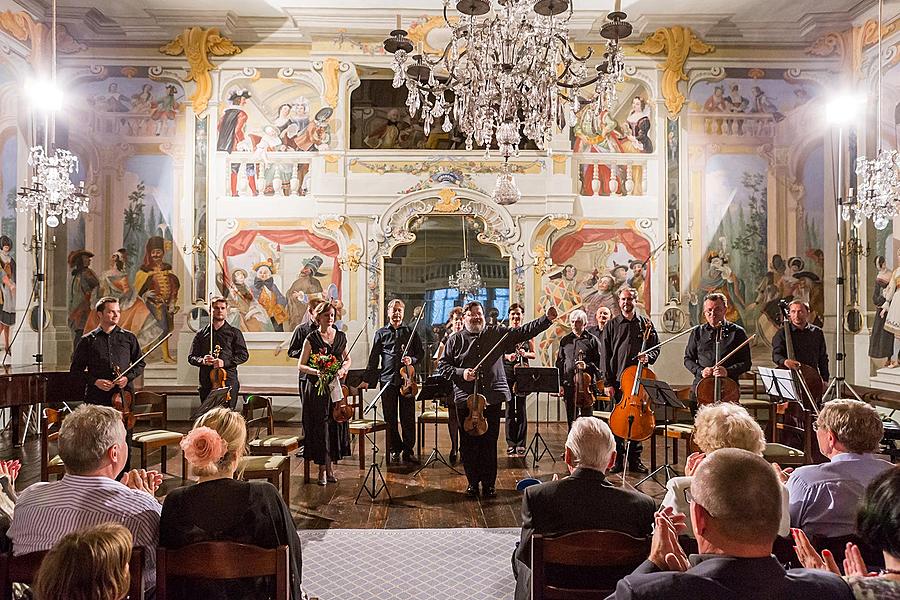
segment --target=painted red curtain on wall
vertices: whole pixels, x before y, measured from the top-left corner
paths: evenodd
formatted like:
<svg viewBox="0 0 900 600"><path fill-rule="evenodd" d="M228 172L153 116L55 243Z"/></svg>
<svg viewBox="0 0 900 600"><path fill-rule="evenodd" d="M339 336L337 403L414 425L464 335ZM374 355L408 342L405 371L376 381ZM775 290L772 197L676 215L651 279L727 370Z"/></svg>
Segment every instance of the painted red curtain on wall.
<svg viewBox="0 0 900 600"><path fill-rule="evenodd" d="M340 293L342 274L338 258L339 247L336 242L305 231L275 230L250 230L239 232L228 240L223 247L222 257L227 276L228 258L245 253L251 246L257 236L261 236L281 245L289 245L304 242L326 256L333 257L332 274L332 280Z"/></svg>
<svg viewBox="0 0 900 600"><path fill-rule="evenodd" d="M644 261L651 253L650 241L631 229L600 229L586 228L579 231L565 235L554 243L550 251L550 255L554 265L563 265L579 250L585 245L615 239L623 244L628 252L633 256ZM644 305L650 307L650 266L648 262L644 285Z"/></svg>

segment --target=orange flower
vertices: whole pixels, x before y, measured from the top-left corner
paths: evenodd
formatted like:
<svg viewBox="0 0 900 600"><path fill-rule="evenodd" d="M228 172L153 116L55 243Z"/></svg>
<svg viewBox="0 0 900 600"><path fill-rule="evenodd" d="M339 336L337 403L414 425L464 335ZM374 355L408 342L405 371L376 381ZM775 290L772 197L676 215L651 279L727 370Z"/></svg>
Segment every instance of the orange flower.
<svg viewBox="0 0 900 600"><path fill-rule="evenodd" d="M227 444L216 431L208 427L202 426L192 430L180 441L180 446L184 451L187 461L196 467L203 467L221 460L227 451Z"/></svg>

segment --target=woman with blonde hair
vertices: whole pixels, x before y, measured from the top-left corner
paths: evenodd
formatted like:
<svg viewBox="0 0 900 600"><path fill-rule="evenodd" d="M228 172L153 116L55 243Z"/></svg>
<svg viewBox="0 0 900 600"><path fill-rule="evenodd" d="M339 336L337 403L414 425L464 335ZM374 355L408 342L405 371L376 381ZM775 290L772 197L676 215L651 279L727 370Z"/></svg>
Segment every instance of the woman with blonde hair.
<svg viewBox="0 0 900 600"><path fill-rule="evenodd" d="M671 507L677 512L686 515L690 515L687 494L691 486L693 473L708 453L723 448L738 448L762 456L766 446L764 434L760 426L743 406L732 403L717 403L700 407L695 417L694 426L693 441L701 450L688 456L685 466L685 476L672 478L667 483L667 492L660 508ZM787 536L790 532L790 515L788 509L788 496L787 489L783 487L781 491L782 495L782 513L778 535ZM686 519L686 530L682 533L694 538L690 519Z"/></svg>
<svg viewBox="0 0 900 600"><path fill-rule="evenodd" d="M200 416L181 444L193 473L199 477L198 485L178 488L169 493L164 503L160 520L160 546L175 549L191 544L208 541L226 541L271 548L289 545L292 598L299 600L302 564L300 543L288 508L278 491L270 482L234 480L238 465L246 450L247 432L244 416L220 406ZM274 577L262 577L215 582L179 579L171 586L172 598L190 598L244 600L271 598L274 594Z"/></svg>
<svg viewBox="0 0 900 600"><path fill-rule="evenodd" d="M86 529L74 532L62 537L46 555L36 576L33 589L36 600L122 600L128 595L130 584L129 563L132 551L133 536L128 529L118 523L105 523Z"/></svg>

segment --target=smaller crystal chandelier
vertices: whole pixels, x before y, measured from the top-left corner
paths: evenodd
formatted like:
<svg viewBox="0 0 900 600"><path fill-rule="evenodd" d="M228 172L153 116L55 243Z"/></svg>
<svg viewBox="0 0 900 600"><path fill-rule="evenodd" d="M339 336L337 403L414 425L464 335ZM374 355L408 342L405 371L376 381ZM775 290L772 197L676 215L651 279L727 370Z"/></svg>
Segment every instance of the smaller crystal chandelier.
<svg viewBox="0 0 900 600"><path fill-rule="evenodd" d="M458 290L461 295L466 296L470 295L473 296L482 288L482 280L476 264L468 260L465 216L462 220L463 228L463 243L464 257L460 264L460 268L455 275L448 278L449 286Z"/></svg>
<svg viewBox="0 0 900 600"><path fill-rule="evenodd" d="M886 150L881 147L882 69L882 54L883 0L879 0L878 67L878 88L876 128L878 147L876 156L871 159L859 156L856 167L858 194L856 203L849 203L842 208L842 217L846 220L850 219L850 206L855 210L854 223L858 228L865 219L871 219L875 228L879 230L885 229L900 211L900 153L895 149Z"/></svg>
<svg viewBox="0 0 900 600"><path fill-rule="evenodd" d="M60 225L60 219L64 223L88 212L89 204L89 197L84 191L83 182L76 188L71 179L71 174L77 170L78 158L67 150L57 149L52 157L47 155L42 145L31 148L28 163L33 169L33 173L31 186L24 186L18 194L17 207L18 212L33 211L40 214L46 209L46 224L51 227Z"/></svg>

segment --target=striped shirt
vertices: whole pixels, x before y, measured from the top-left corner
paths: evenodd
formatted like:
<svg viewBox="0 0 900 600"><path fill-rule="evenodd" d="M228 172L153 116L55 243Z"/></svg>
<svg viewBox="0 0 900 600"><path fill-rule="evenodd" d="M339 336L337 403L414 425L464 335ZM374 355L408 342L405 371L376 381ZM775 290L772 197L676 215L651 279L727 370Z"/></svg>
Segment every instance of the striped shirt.
<svg viewBox="0 0 900 600"><path fill-rule="evenodd" d="M108 477L90 477L67 474L61 481L36 483L24 490L19 497L7 536L12 540L14 555L48 550L62 537L77 530L108 522L118 522L131 531L135 546L142 546L145 550L144 579L146 589L155 588L155 549L158 544L161 504L147 492L134 490Z"/></svg>

